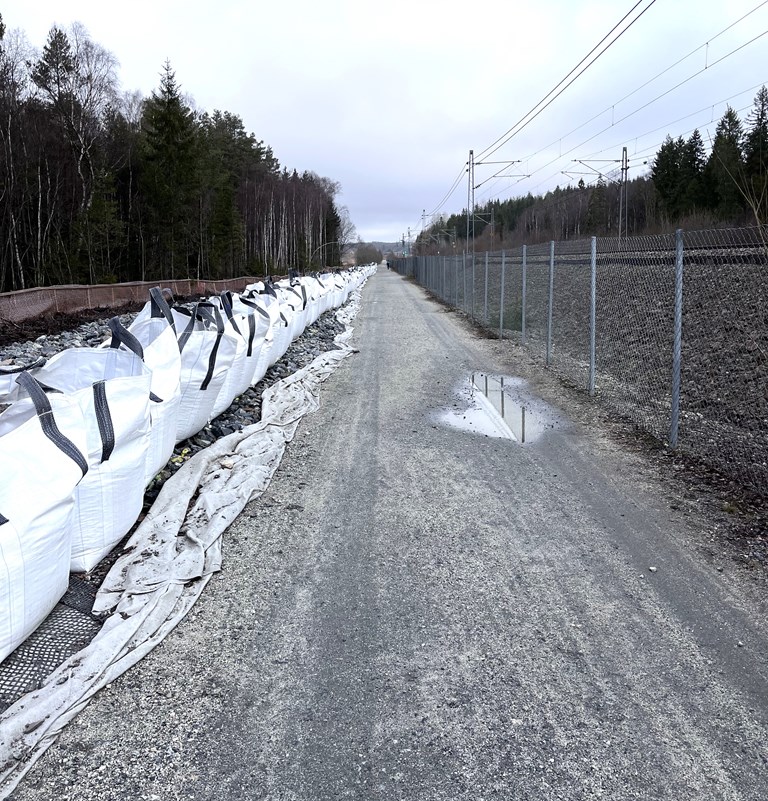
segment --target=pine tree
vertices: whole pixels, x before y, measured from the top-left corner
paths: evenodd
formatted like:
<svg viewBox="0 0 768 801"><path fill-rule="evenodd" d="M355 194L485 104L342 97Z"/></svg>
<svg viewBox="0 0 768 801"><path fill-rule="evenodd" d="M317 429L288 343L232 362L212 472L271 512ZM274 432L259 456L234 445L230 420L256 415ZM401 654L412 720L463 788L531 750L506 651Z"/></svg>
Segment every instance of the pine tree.
<svg viewBox="0 0 768 801"><path fill-rule="evenodd" d="M697 128L685 144L681 154L679 197L679 211L680 215L689 214L702 209L707 205L707 199L704 178L706 159L703 141Z"/></svg>
<svg viewBox="0 0 768 801"><path fill-rule="evenodd" d="M754 107L747 119L749 126L745 139L744 150L744 159L746 183L746 190L748 201L758 223L764 223L768 217L768 91L764 85L759 91L754 100Z"/></svg>
<svg viewBox="0 0 768 801"><path fill-rule="evenodd" d="M607 188L605 180L602 175L598 179L597 184L591 192L587 209L586 224L586 232L594 235L605 234L607 226L608 206Z"/></svg>
<svg viewBox="0 0 768 801"><path fill-rule="evenodd" d="M77 189L68 196L76 199L69 210L68 227L71 235L69 259L74 262L87 261L90 281L94 281L98 270L97 257L91 247L91 236L88 229L89 212L97 182L102 170L100 163L102 127L101 121L106 109L114 95L117 83L115 58L111 53L93 41L80 23L74 23L67 33L55 27L50 31L40 59L31 66L31 78L39 89L61 140L67 143L77 178Z"/></svg>
<svg viewBox="0 0 768 801"><path fill-rule="evenodd" d="M145 233L154 245L154 259L164 275L189 277L200 254L192 245L196 223L195 192L198 182L196 156L196 128L193 113L183 100L170 63L166 61L162 71L159 90L146 102L142 122L144 146L144 169L142 175L143 211L149 227Z"/></svg>
<svg viewBox="0 0 768 801"><path fill-rule="evenodd" d="M685 155L686 143L680 136L676 141L668 135L658 152L652 166L651 176L659 197L660 210L670 220L674 221L680 216L681 208L681 187L684 183L683 176L683 163Z"/></svg>
<svg viewBox="0 0 768 801"><path fill-rule="evenodd" d="M720 220L732 222L742 218L745 208L745 202L743 193L744 167L742 151L744 136L742 124L736 113L729 105L717 126L711 152L705 170L706 182L710 195L708 204Z"/></svg>

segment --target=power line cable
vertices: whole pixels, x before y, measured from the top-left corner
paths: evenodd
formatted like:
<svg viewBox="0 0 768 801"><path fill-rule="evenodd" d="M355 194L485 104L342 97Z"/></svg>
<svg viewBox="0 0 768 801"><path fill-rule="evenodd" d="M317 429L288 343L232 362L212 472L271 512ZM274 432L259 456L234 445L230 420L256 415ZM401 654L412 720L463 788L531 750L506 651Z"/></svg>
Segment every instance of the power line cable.
<svg viewBox="0 0 768 801"><path fill-rule="evenodd" d="M524 116L504 134L477 155L477 161L494 153L521 131L540 114L589 68L655 4L656 0L652 0L622 31L579 72L564 86L562 85L616 30L635 10L644 0L639 0L624 16L577 65Z"/></svg>
<svg viewBox="0 0 768 801"><path fill-rule="evenodd" d="M622 98L607 107L602 111L595 115L585 122L573 129L568 133L558 138L548 145L542 148L522 160L527 162L528 161L551 147L587 125L591 122L598 118L608 111L613 109L617 105L630 97L666 73L670 70L684 61L697 52L706 47L712 42L747 18L768 3L768 0L764 0L738 19L728 25L709 38L707 41L695 48L682 58L678 60L638 87L630 92ZM714 62L710 65L706 65L703 70L696 72L686 80L690 80L705 70L709 69L740 50L765 34L761 34L754 39L743 44L739 47ZM502 171L501 170L483 181L479 186L494 178L499 177ZM556 158L536 170L529 174L534 174L549 165L556 162ZM600 131L597 135L604 132L617 123L613 121L610 126ZM646 104L647 105L664 96L663 94ZM497 182L486 191L494 189L498 182ZM667 91L672 91L686 81ZM619 123L628 117L625 117L618 121ZM572 152L572 149L565 154ZM558 158L562 157L562 152ZM732 97L738 96L734 94Z"/></svg>
<svg viewBox="0 0 768 801"><path fill-rule="evenodd" d="M619 123L623 122L687 83L705 71L710 69L761 38L768 33L768 29L725 54L710 65L699 70L636 109L592 135L582 142L566 151L530 173L532 175L556 162L561 158L572 153L579 148L587 144Z"/></svg>
<svg viewBox="0 0 768 801"><path fill-rule="evenodd" d="M429 213L430 217L439 211L442 207L452 195L454 193L466 171L467 162L465 162L458 174L451 187L440 202L435 206L434 210Z"/></svg>
<svg viewBox="0 0 768 801"><path fill-rule="evenodd" d="M707 41L692 50L688 54L667 67L620 99L609 105L601 111L573 129L527 157L524 162L543 152L585 127L635 94L639 91L652 83L675 67L679 65L696 53L705 48L712 42L767 4L768 0L764 0L744 15L721 30L713 36L709 37ZM704 69L712 68L716 62Z"/></svg>
<svg viewBox="0 0 768 801"><path fill-rule="evenodd" d="M612 127L628 119L669 94L699 75L763 37L768 33L768 29L759 34L728 53L708 66L706 66L695 73L664 92L618 120L613 123L612 125L595 135L596 136ZM594 136L584 142L592 141Z"/></svg>
<svg viewBox="0 0 768 801"><path fill-rule="evenodd" d="M674 86L660 94L654 98L623 117L604 128L596 134L590 137L579 144L568 150L564 153L562 153L556 158L544 164L530 172L527 176L522 176L512 184L506 187L507 190L513 186L520 183L525 178L537 173L554 163L563 157L573 152L601 134L604 133L612 127L628 119L672 92L685 84L705 71L709 70L746 47L752 44L767 34L768 34L768 30L759 34L730 51L715 61L710 64L705 65L705 66ZM688 53L686 56L678 60L638 87L602 111L571 131L563 137L561 137L549 145L535 152L522 161L527 161L550 147L559 141L584 127L599 117L607 111L615 107L619 103L624 101L635 94L643 88L647 86L655 80L656 80L684 61L689 58L697 52L706 47L713 41L738 24L767 4L768 4L768 0L764 0L741 17L730 24L711 37L704 43ZM748 89L730 96L730 97L720 101L717 103L709 105L701 109L697 112L694 112L687 116L693 116L696 114L720 104L726 102L731 99L739 96L749 91L753 91L755 87L752 90ZM506 166L499 171L500 174L504 168L505 169L514 162L511 160L505 163ZM637 8L638 2L628 13L623 19L624 19ZM685 116L666 125L672 125L675 123L687 118ZM493 195L489 195L489 200L498 195L498 194L505 189L502 189ZM486 192L492 191L498 184L498 180L494 185L490 187ZM645 136L660 129L658 128L641 135L641 136ZM490 146L492 147L505 137L501 137ZM482 153L486 155L491 155L488 148ZM490 177L492 178L497 177L502 178L505 176L502 176L498 174ZM554 177L564 171L559 171L550 177ZM596 151L599 153L605 152L608 148L606 148L600 151ZM651 7L649 6L640 13L643 13ZM634 19L632 24L638 19L640 15ZM569 73L570 76L578 66ZM487 179L481 183L485 183L491 179ZM507 132L514 131L514 127ZM538 113L539 113L545 109L541 108ZM741 109L737 111L742 111L745 109ZM526 118L524 116L521 121ZM640 137L632 137L636 139ZM567 77L562 80L566 80L568 76ZM536 105L535 107L532 111L536 109ZM626 31L629 28L625 28ZM553 101L556 98L552 98Z"/></svg>
<svg viewBox="0 0 768 801"><path fill-rule="evenodd" d="M656 133L662 130L667 130L676 124L709 110L724 103L726 103L749 92L753 92L768 83L768 81L763 81L753 86L714 103L708 105L672 121L633 137L636 140ZM625 143L621 142L589 154L584 158L592 158L608 151L614 151ZM734 110L739 114L751 106L745 106Z"/></svg>
<svg viewBox="0 0 768 801"><path fill-rule="evenodd" d="M614 121L608 126L599 131L578 145L575 146L547 164L552 164L564 155L571 153L576 149L593 140L598 136L630 118L687 83L699 75L715 66L756 41L768 34L768 30L764 31L718 59L710 65L706 66L678 83L619 119Z"/></svg>

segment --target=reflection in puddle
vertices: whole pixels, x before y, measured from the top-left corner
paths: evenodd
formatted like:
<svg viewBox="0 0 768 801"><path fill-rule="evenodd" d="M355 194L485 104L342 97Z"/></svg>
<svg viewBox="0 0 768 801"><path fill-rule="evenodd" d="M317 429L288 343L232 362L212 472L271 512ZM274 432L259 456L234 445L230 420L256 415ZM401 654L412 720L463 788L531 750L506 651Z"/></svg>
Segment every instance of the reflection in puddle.
<svg viewBox="0 0 768 801"><path fill-rule="evenodd" d="M439 422L450 427L491 437L515 440L515 435L502 419L488 413L487 409L472 406L464 411L444 410L439 417Z"/></svg>
<svg viewBox="0 0 768 801"><path fill-rule="evenodd" d="M539 438L545 432L561 426L561 419L552 408L529 393L526 381L520 378L505 376L496 376L478 372L473 374L469 383L469 407L464 411L446 410L440 416L440 421L449 426L493 437L515 440L520 443L529 443Z"/></svg>

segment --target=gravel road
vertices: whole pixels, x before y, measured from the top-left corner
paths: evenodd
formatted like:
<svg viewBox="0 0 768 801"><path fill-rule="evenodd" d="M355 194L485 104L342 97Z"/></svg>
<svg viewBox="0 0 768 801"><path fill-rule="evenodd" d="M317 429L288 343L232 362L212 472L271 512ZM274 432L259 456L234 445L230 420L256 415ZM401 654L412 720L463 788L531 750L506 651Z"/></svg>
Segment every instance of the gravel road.
<svg viewBox="0 0 768 801"><path fill-rule="evenodd" d="M475 370L516 377L526 368L515 349L484 340L394 272L381 271L366 285L353 343L359 349L323 387L320 411L304 420L267 494L250 504L225 537L223 567L188 618L149 657L97 697L23 781L13 799L105 799L393 800L576 799L760 800L768 799L768 672L765 589L746 578L708 542L708 522L675 502L633 455L560 409L562 424L526 445L440 425L439 409L461 410L464 399L457 391Z"/></svg>

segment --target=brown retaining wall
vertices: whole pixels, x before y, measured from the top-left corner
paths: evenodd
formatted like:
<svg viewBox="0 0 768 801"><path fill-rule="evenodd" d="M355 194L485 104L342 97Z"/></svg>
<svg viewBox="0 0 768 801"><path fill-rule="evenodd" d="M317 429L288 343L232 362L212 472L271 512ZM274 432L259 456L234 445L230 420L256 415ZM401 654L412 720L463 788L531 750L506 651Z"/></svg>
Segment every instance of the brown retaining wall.
<svg viewBox="0 0 768 801"><path fill-rule="evenodd" d="M35 288L0 294L0 321L19 323L43 315L57 312L72 313L94 308L116 308L132 302L143 303L149 299L149 289L154 286L168 287L177 297L208 296L227 290L242 291L247 284L254 283L259 279L246 276L227 280L211 281L189 279L165 281L137 282L101 285L72 285Z"/></svg>

